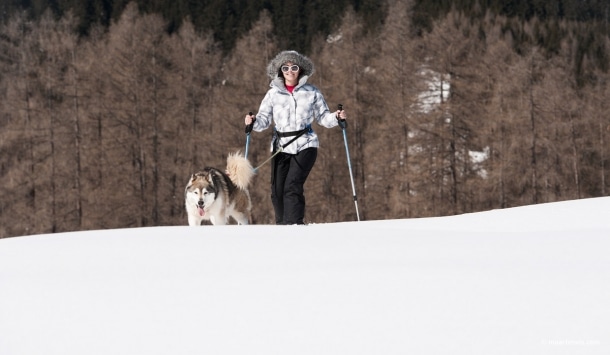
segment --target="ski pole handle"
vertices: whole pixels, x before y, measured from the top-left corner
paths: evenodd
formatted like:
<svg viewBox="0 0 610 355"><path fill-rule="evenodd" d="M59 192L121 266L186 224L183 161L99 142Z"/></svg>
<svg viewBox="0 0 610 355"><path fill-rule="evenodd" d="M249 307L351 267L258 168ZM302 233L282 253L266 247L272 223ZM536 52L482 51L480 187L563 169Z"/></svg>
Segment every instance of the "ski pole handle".
<svg viewBox="0 0 610 355"><path fill-rule="evenodd" d="M347 127L347 121L344 119L340 119L338 116L337 118L339 125L342 129L346 129ZM341 111L343 111L343 105L341 104L338 105L338 110Z"/></svg>
<svg viewBox="0 0 610 355"><path fill-rule="evenodd" d="M246 125L245 129L245 133L247 134L251 134L249 133L251 132L253 128L254 120L250 124ZM249 116L252 116L253 114L254 113L250 111L249 114Z"/></svg>

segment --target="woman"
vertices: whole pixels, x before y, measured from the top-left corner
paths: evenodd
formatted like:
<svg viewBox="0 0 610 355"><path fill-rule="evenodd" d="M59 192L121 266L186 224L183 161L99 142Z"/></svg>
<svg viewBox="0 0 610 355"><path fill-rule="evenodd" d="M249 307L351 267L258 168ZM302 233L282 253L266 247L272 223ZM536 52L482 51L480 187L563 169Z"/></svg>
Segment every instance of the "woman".
<svg viewBox="0 0 610 355"><path fill-rule="evenodd" d="M267 73L271 79L270 88L263 99L256 115L246 115L245 120L246 125L252 124L252 129L256 131L266 130L274 122L274 133L271 146L273 153L282 147L283 151L276 155L272 163L271 197L275 212L276 224L303 224L305 209L304 184L315 162L319 145L318 137L311 127L314 120L320 125L329 128L337 126L339 119L344 120L346 116L344 110L331 112L319 89L306 82L314 72L314 65L310 59L295 51L282 51L267 65Z"/></svg>

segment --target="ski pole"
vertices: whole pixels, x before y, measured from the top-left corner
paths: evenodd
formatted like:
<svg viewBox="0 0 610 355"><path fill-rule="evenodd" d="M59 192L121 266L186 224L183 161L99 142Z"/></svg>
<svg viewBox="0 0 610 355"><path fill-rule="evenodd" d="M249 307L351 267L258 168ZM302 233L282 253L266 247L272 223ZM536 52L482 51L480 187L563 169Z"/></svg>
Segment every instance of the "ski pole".
<svg viewBox="0 0 610 355"><path fill-rule="evenodd" d="M344 141L346 152L347 161L348 165L351 183L352 187L353 197L355 205L357 217L357 220L360 221L360 217L359 215L357 199L352 169L349 151L346 132L347 124L346 119L339 119L338 122L342 130ZM343 105L339 103L338 107L339 111L343 111Z"/></svg>
<svg viewBox="0 0 610 355"><path fill-rule="evenodd" d="M245 126L246 139L245 154L245 158L249 157L248 156L249 147L250 141L250 135L253 128L253 126L254 122L253 122ZM251 116L254 114L251 112L249 112L249 115Z"/></svg>

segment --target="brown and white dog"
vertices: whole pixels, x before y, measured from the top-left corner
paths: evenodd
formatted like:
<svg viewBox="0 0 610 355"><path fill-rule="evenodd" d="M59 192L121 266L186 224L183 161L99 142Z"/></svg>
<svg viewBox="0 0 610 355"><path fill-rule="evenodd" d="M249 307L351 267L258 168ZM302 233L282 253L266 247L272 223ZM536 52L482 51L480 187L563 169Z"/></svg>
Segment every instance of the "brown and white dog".
<svg viewBox="0 0 610 355"><path fill-rule="evenodd" d="M185 189L185 205L189 226L200 226L203 220L208 220L214 225L224 225L228 223L231 216L238 224L249 224L251 217L251 202L248 187L254 174L254 169L246 158L239 153L228 155L226 172L209 166L192 175Z"/></svg>

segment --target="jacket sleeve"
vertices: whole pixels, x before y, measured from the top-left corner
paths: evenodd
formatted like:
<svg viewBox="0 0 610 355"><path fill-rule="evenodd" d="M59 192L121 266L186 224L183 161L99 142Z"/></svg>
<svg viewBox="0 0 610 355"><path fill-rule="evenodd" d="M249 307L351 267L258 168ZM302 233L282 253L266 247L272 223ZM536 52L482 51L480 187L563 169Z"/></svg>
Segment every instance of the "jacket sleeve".
<svg viewBox="0 0 610 355"><path fill-rule="evenodd" d="M269 89L266 94L262 101L258 111L256 115L256 119L253 126L253 130L259 132L264 130L268 128L271 124L273 120L273 89Z"/></svg>
<svg viewBox="0 0 610 355"><path fill-rule="evenodd" d="M315 118L318 124L322 126L327 128L331 128L337 126L338 124L335 113L331 112L322 94L319 90L316 90L315 100L314 104L314 108Z"/></svg>

